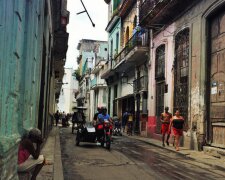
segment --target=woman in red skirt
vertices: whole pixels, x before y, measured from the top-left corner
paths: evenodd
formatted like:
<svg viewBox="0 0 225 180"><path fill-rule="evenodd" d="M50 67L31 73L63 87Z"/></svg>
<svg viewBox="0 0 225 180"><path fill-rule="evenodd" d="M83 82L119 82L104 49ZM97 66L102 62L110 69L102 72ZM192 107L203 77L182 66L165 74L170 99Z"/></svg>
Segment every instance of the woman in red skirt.
<svg viewBox="0 0 225 180"><path fill-rule="evenodd" d="M169 127L170 131L172 127L172 130L175 137L175 147L178 152L179 150L179 146L180 138L183 134L184 120L184 119L180 114L179 110L176 110L175 115L176 116L173 116L171 121L170 124L170 129Z"/></svg>

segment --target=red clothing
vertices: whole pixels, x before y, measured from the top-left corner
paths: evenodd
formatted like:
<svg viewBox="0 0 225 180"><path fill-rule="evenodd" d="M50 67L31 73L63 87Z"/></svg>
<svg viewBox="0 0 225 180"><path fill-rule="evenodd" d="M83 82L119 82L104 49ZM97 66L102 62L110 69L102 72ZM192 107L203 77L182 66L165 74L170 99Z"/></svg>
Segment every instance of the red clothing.
<svg viewBox="0 0 225 180"><path fill-rule="evenodd" d="M169 125L168 123L162 123L161 128L161 134L170 134Z"/></svg>
<svg viewBox="0 0 225 180"><path fill-rule="evenodd" d="M175 136L177 135L182 136L183 134L183 129L178 129L173 127L172 129Z"/></svg>
<svg viewBox="0 0 225 180"><path fill-rule="evenodd" d="M19 147L18 156L18 164L20 164L24 162L28 159L30 155L29 151L23 148L21 144Z"/></svg>
<svg viewBox="0 0 225 180"><path fill-rule="evenodd" d="M22 140L21 141L19 146L18 155L18 164L20 164L24 162L28 159L31 154L34 159L38 159L40 152L40 144L37 144L36 150L31 140L27 138L26 138Z"/></svg>

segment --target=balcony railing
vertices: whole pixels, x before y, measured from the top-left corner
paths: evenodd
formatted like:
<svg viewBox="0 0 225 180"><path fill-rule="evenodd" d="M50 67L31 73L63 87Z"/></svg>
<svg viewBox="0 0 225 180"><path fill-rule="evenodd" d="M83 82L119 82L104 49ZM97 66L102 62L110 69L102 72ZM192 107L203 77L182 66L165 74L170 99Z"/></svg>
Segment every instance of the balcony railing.
<svg viewBox="0 0 225 180"><path fill-rule="evenodd" d="M136 93L140 91L147 91L148 89L148 76L143 76L139 78L134 80L133 83L133 89L134 87L133 91Z"/></svg>
<svg viewBox="0 0 225 180"><path fill-rule="evenodd" d="M162 0L146 0L141 4L140 9L140 21L142 21L148 14L150 12L153 10L157 3L164 1Z"/></svg>
<svg viewBox="0 0 225 180"><path fill-rule="evenodd" d="M115 61L115 65L119 63L122 59L124 59L127 54L136 47L147 47L149 45L148 36L148 31L143 29L141 31L137 31L129 40L126 44L125 46L119 54L115 56L114 61Z"/></svg>
<svg viewBox="0 0 225 180"><path fill-rule="evenodd" d="M143 26L148 26L154 24L164 24L164 25L171 21L185 11L185 9L187 9L196 4L197 3L198 3L202 0L189 0L185 1L181 0L146 0L141 4L140 9L140 15L139 13L140 24Z"/></svg>

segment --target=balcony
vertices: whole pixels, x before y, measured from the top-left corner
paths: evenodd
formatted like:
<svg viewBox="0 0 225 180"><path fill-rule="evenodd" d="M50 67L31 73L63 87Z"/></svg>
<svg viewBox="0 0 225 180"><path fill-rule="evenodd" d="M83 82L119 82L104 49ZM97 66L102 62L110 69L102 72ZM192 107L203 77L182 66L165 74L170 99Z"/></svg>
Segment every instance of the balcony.
<svg viewBox="0 0 225 180"><path fill-rule="evenodd" d="M92 81L91 79L91 90L95 90L102 87L106 87L106 84L104 80L97 80L96 76Z"/></svg>
<svg viewBox="0 0 225 180"><path fill-rule="evenodd" d="M113 73L112 64L112 60L110 60L104 64L103 70L101 76L102 79L106 79L113 75L114 71Z"/></svg>
<svg viewBox="0 0 225 180"><path fill-rule="evenodd" d="M133 88L134 93L137 93L141 91L147 91L148 89L148 76L143 76L139 78L134 80L133 83L133 87L134 89Z"/></svg>
<svg viewBox="0 0 225 180"><path fill-rule="evenodd" d="M185 13L185 10L188 9L195 4L201 1L202 0L146 0L141 4L140 9L140 24L141 26L152 27L152 25L156 24L160 24L164 25L169 23L167 22L172 22L177 16L183 13Z"/></svg>
<svg viewBox="0 0 225 180"><path fill-rule="evenodd" d="M128 69L128 64L132 64L138 65L143 63L147 60L147 56L149 44L149 34L147 30L142 29L141 31L137 31L129 40L126 44L124 48L122 50L114 59L114 64L113 69L117 69L117 72L120 69L124 70L120 65L124 64L125 62L126 66ZM128 62L130 63L126 64Z"/></svg>

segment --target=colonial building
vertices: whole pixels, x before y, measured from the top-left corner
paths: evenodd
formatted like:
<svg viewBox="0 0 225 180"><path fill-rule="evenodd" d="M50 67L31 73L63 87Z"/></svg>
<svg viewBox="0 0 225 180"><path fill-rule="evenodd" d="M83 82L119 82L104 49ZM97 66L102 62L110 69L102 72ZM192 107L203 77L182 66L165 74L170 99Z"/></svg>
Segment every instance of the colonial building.
<svg viewBox="0 0 225 180"><path fill-rule="evenodd" d="M105 100L106 99L105 86L105 81L101 80L100 81L99 74L102 67L102 66L106 60L107 56L107 42L103 41L94 40L86 39L81 39L77 47L80 53L79 57L77 59L79 67L80 72L79 73L80 78L79 83L79 92L76 97L77 101L79 107L80 106L86 107L85 115L87 121L92 120L93 116L97 109L97 106L104 105L103 103L103 99Z"/></svg>
<svg viewBox="0 0 225 180"><path fill-rule="evenodd" d="M111 115L116 114L122 119L122 115L125 111L129 111L134 117L134 131L141 134L146 135L147 125L146 127L147 119L147 107L148 73L148 53L149 33L147 29L144 29L139 26L139 5L140 1L136 0L123 0L125 1L112 0L111 2L107 1L109 9L109 22L106 29L109 34L109 58L107 63L105 66L102 78L106 79L109 88L108 101L109 106L108 107Z"/></svg>
<svg viewBox="0 0 225 180"><path fill-rule="evenodd" d="M63 78L61 90L59 99L59 103L57 105L57 110L59 110L59 112L63 112L64 111L66 113L73 113L73 107L74 109L77 105L75 97L75 94L78 90L78 82L74 74L74 69L70 68L64 68L65 72Z"/></svg>
<svg viewBox="0 0 225 180"><path fill-rule="evenodd" d="M66 1L61 0L55 1L50 0L28 1L22 1L6 0L0 2L0 66L1 72L0 79L1 90L0 97L1 101L0 110L0 179L17 179L17 163L18 143L23 133L33 127L37 127L41 130L44 137L47 137L48 133L51 128L51 119L55 106L57 89L61 89L59 84L57 88L55 81L62 82L63 67L67 46L68 35L66 32L66 26L68 22L69 13L66 9ZM61 49L58 48L60 45Z"/></svg>
<svg viewBox="0 0 225 180"><path fill-rule="evenodd" d="M188 131L184 133L183 143L187 148L199 150L204 146L219 147L225 148L224 133L225 133L224 94L224 66L225 62L224 49L225 45L224 41L225 23L225 0L194 0L184 1L174 0L170 1L164 0L144 0L140 7L140 26L151 29L152 33L151 40L149 66L149 94L148 107L149 111L148 116L148 136L157 138L160 132L160 125L159 116L165 106L169 106L173 113L176 109L180 109L182 115L183 115L188 126Z"/></svg>

